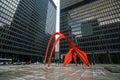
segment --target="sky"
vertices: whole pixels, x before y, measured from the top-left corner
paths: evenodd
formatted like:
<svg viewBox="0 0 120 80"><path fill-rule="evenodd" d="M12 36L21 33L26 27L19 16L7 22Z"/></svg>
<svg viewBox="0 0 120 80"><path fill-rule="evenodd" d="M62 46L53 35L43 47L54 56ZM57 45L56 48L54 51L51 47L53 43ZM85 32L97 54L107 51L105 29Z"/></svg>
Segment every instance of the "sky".
<svg viewBox="0 0 120 80"><path fill-rule="evenodd" d="M53 0L53 1L57 7L57 12L56 21L57 19L56 24L56 32L59 32L59 26L60 18L59 20L60 10L60 0Z"/></svg>

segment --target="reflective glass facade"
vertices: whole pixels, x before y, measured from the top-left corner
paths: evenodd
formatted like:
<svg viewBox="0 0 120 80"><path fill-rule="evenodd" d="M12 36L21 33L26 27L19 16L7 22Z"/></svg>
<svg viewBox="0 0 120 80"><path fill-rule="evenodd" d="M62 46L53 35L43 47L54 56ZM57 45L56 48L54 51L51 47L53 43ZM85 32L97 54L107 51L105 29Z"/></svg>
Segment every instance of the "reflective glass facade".
<svg viewBox="0 0 120 80"><path fill-rule="evenodd" d="M82 0L61 0L62 7L61 5L60 9L63 9L68 7L79 2L84 1Z"/></svg>
<svg viewBox="0 0 120 80"><path fill-rule="evenodd" d="M62 9L61 8L60 23L60 31L69 37L72 41L76 43L79 48L86 52L87 52L90 62L103 63L120 63L119 59L120 57L120 4L119 6L120 2L119 0L90 0L92 1L86 0L81 1L81 2L73 4ZM61 41L60 44L60 52L65 53L68 51L68 44L67 46L64 42L66 41ZM61 5L61 6L66 4L62 4L64 1L62 0ZM72 7L73 5L73 9Z"/></svg>
<svg viewBox="0 0 120 80"><path fill-rule="evenodd" d="M49 6L47 10L47 14L46 27L46 33L53 34L55 31L56 33L56 7L52 0L49 0L48 5Z"/></svg>
<svg viewBox="0 0 120 80"><path fill-rule="evenodd" d="M45 50L48 40L50 36L50 34L46 34L45 30L46 26L47 11L48 7L48 0L0 0L0 58L12 58L14 62L15 61L19 61L17 60L24 61L30 61L28 60L35 61L37 58L42 61L44 56Z"/></svg>

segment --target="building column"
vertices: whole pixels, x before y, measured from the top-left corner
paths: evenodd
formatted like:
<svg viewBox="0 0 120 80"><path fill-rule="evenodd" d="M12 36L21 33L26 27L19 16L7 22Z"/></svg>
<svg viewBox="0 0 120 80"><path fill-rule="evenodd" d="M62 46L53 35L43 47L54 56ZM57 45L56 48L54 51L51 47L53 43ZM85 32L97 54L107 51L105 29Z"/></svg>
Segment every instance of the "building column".
<svg viewBox="0 0 120 80"><path fill-rule="evenodd" d="M120 57L120 53L119 55L119 59L118 60L120 65L120 59L119 61Z"/></svg>
<svg viewBox="0 0 120 80"><path fill-rule="evenodd" d="M95 66L95 57L94 52L92 52L93 60L94 61L92 61Z"/></svg>
<svg viewBox="0 0 120 80"><path fill-rule="evenodd" d="M109 63L112 63L111 57L109 52L107 52L109 61Z"/></svg>
<svg viewBox="0 0 120 80"><path fill-rule="evenodd" d="M120 64L120 54L118 53L116 54L117 58L118 64Z"/></svg>
<svg viewBox="0 0 120 80"><path fill-rule="evenodd" d="M62 56L60 52L59 54L59 63L61 63L61 59L62 61L61 56Z"/></svg>
<svg viewBox="0 0 120 80"><path fill-rule="evenodd" d="M19 55L17 55L17 58L16 58L19 63Z"/></svg>

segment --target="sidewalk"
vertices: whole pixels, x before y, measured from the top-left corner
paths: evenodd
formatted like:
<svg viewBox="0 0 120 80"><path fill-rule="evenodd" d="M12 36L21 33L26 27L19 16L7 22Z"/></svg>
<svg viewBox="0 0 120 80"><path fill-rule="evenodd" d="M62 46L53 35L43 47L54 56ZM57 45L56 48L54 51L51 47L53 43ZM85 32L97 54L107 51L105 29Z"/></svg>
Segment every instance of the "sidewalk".
<svg viewBox="0 0 120 80"><path fill-rule="evenodd" d="M65 67L61 67L62 65L60 64L59 66L54 64L51 64L51 67L49 68L46 67L46 69L42 64L40 65L12 65L6 66L8 65L1 66L0 64L0 80L120 80L120 73L113 73L103 68L106 66L116 66L120 67L120 65L115 65L101 64L89 67L90 68L85 68L85 67L81 65L75 66L75 64L69 64L69 65Z"/></svg>

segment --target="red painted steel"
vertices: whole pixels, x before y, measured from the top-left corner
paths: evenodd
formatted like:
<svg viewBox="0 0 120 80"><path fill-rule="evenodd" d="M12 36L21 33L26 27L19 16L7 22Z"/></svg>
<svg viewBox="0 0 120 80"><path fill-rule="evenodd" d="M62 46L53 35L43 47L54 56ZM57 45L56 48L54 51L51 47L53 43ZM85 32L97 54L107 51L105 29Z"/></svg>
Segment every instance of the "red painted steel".
<svg viewBox="0 0 120 80"><path fill-rule="evenodd" d="M52 35L50 38L47 46L45 55L44 60L44 65L46 65L46 60L48 55L48 51L50 46L50 44L53 38L57 35L59 35L59 36L54 43L52 49L50 53L50 56L48 60L48 66L49 68L50 64L53 52L55 48L55 46L56 46L58 41L63 38L64 39L66 40L69 45L69 50L67 54L66 53L64 61L63 66L65 66L72 61L72 56L77 66L77 62L76 57L77 55L87 67L88 66L90 65L87 57L86 53L76 47L76 44L72 43L68 38L69 37L67 37L61 33L60 32L56 32L53 34Z"/></svg>

